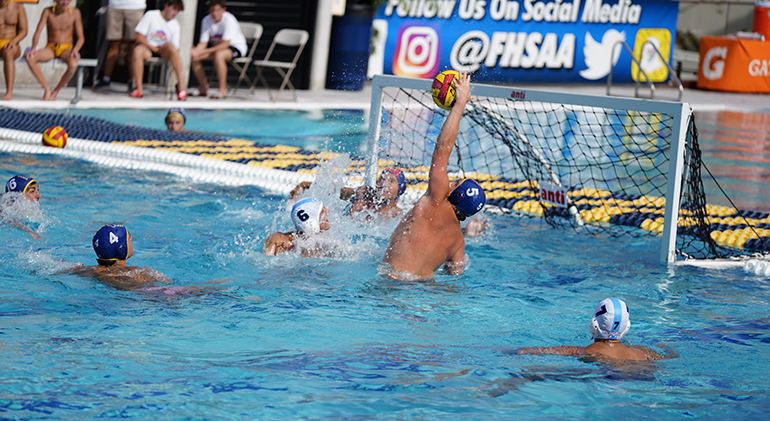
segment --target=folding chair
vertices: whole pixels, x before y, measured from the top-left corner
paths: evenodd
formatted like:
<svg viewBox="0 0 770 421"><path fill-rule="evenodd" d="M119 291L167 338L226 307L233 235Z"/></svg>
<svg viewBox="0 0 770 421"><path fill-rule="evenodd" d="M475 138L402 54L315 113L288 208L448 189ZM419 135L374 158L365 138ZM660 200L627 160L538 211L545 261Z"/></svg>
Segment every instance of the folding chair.
<svg viewBox="0 0 770 421"><path fill-rule="evenodd" d="M297 102L296 90L290 80L290 77L303 50L309 38L309 34L306 30L288 29L281 29L276 34L266 54L264 60L256 60L252 63L257 69L257 78L252 85L249 94L250 96L256 87L257 81L261 81L267 89L271 101L276 101L287 85L291 91L294 99ZM284 78L275 98L273 98L270 87L262 74L262 68L273 68ZM291 62L271 61L270 59L276 45L297 48L294 58Z"/></svg>
<svg viewBox="0 0 770 421"><path fill-rule="evenodd" d="M239 22L241 31L246 39L247 43L252 42L251 47L245 57L234 58L230 63L239 73L239 77L234 89L230 92L234 95L237 91L242 80L246 79L248 86L251 86L253 82L247 75L247 70L253 59L253 55L255 51L263 32L263 27L260 23Z"/></svg>
<svg viewBox="0 0 770 421"><path fill-rule="evenodd" d="M145 60L144 64L147 68L147 81L144 85L153 85L152 81L153 71L156 67L160 67L159 79L156 85L159 87L164 87L164 96L171 96L175 91L173 86L174 78L172 78L173 74L173 69L168 59L157 57L150 57Z"/></svg>

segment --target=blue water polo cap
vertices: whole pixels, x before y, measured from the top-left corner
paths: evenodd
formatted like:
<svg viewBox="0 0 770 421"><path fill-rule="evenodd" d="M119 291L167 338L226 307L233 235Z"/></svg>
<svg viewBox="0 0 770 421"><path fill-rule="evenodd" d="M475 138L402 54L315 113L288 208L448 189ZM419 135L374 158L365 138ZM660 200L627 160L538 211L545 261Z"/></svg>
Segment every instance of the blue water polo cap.
<svg viewBox="0 0 770 421"><path fill-rule="evenodd" d="M127 230L123 225L115 224L110 224L99 229L94 236L92 242L93 247L99 260L126 260L128 252L128 245L127 238L128 234Z"/></svg>
<svg viewBox="0 0 770 421"><path fill-rule="evenodd" d="M590 332L593 339L602 339L619 340L627 333L630 328L630 312L626 303L619 299L610 297L603 300L596 307L590 323Z"/></svg>
<svg viewBox="0 0 770 421"><path fill-rule="evenodd" d="M292 221L297 231L304 233L310 233L315 234L320 232L320 218L324 208L322 201L316 198L311 197L299 201L292 207L291 214Z"/></svg>
<svg viewBox="0 0 770 421"><path fill-rule="evenodd" d="M166 121L171 115L176 115L182 118L183 124L183 125L186 124L186 116L185 112L183 108L172 108L170 109L169 109L166 117Z"/></svg>
<svg viewBox="0 0 770 421"><path fill-rule="evenodd" d="M6 184L5 189L5 193L12 192L26 193L27 189L31 184L36 182L33 178L27 175L20 175L13 176Z"/></svg>
<svg viewBox="0 0 770 421"><path fill-rule="evenodd" d="M474 180L468 179L464 179L450 194L448 199L450 203L454 205L461 213L467 217L472 216L483 208L486 202L486 198L484 190L479 183Z"/></svg>
<svg viewBox="0 0 770 421"><path fill-rule="evenodd" d="M407 185L404 174L400 169L392 168L388 168L383 171L383 173L388 172L392 174L397 178L398 184L398 196L400 196L406 191Z"/></svg>

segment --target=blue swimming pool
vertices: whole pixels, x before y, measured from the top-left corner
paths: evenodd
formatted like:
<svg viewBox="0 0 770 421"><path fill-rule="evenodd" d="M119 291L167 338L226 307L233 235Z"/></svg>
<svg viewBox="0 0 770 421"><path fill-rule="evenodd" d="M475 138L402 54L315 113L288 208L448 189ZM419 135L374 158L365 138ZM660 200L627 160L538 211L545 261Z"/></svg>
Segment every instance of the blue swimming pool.
<svg viewBox="0 0 770 421"><path fill-rule="evenodd" d="M713 270L660 265L658 239L584 237L571 231L555 230L539 220L494 216L488 236L468 240L469 268L463 276L440 275L427 282L404 283L385 280L376 271L394 224L372 225L341 221L341 204L328 199L334 225L328 234L339 250L333 258L265 257L259 252L267 234L291 228L284 198L253 188L189 182L163 173L113 169L58 156L0 153L0 172L5 180L17 173L32 173L42 186L41 214L29 223L44 234L37 242L8 224L0 224L0 371L0 419L84 419L128 417L138 419L642 419L767 419L770 382L770 280L737 269ZM210 290L202 295L171 297L119 290L64 272L73 262L96 263L89 241L97 229L107 223L124 223L133 235L136 254L128 263L155 268L182 286L204 285ZM624 299L631 309L632 325L626 341L659 349L671 347L680 357L648 364L608 365L565 357L517 355L509 351L522 346L587 345L590 314L597 302L610 295Z"/></svg>
<svg viewBox="0 0 770 421"><path fill-rule="evenodd" d="M770 181L770 149L766 135L770 130L770 114L758 112L745 112L704 110L695 112L704 162L716 178L717 183L704 173L703 179L710 204L766 212L770 212L770 202L766 198L767 185ZM273 145L288 145L314 151L323 150L365 156L368 114L360 110L209 110L191 109L186 111L189 120L184 128L205 135L235 137ZM123 124L159 130L165 130L164 119L167 109L101 109L73 108L62 112L101 119ZM720 190L725 190L734 204L729 203Z"/></svg>
<svg viewBox="0 0 770 421"><path fill-rule="evenodd" d="M261 143L288 145L310 150L325 150L360 155L364 155L366 145L365 140L367 129L367 113L360 110L312 110L308 111L294 110L211 110L189 109L185 111L188 120L184 127L186 130L207 135L245 139ZM118 123L160 130L166 130L164 119L168 110L162 109L103 109L73 108L61 112L102 119Z"/></svg>

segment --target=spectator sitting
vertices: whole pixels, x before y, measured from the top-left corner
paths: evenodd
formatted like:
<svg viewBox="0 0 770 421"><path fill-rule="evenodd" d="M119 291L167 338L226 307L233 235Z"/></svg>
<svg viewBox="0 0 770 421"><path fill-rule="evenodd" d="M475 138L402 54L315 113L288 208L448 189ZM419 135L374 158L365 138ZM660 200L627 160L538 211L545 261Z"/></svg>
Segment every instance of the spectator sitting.
<svg viewBox="0 0 770 421"><path fill-rule="evenodd" d="M107 11L107 27L106 38L109 44L105 59L104 73L102 79L91 89L99 91L109 91L112 73L118 60L120 45L122 40L130 41L127 53L129 77L129 93L131 90L131 72L132 70L130 62L136 37L136 33L135 28L143 16L146 8L146 0L109 0Z"/></svg>
<svg viewBox="0 0 770 421"><path fill-rule="evenodd" d="M49 101L56 100L57 94L69 81L75 73L80 57L80 49L84 42L84 35L81 12L78 8L73 8L70 0L56 0L56 4L52 7L44 9L33 37L31 49L25 55L26 60L33 74L44 88L44 95L42 100ZM38 65L39 62L46 62L57 57L67 64L67 69L55 89L51 90ZM48 44L42 49L37 49L39 39L44 27L47 31ZM73 29L77 37L77 42L73 47Z"/></svg>
<svg viewBox="0 0 770 421"><path fill-rule="evenodd" d="M181 28L179 23L175 18L179 12L184 9L184 3L180 0L167 0L162 10L153 10L146 12L135 28L136 32L136 43L134 47L131 64L135 87L128 95L134 98L141 98L143 94L143 76L145 60L153 56L168 59L176 75L178 82L177 98L182 101L187 100L187 93L184 80L183 65L179 51Z"/></svg>
<svg viewBox="0 0 770 421"><path fill-rule="evenodd" d="M209 0L209 14L202 19L199 43L191 51L191 67L200 85L200 95L205 97L208 93L209 86L201 61L206 60L213 60L219 85L218 92L212 95L212 98L225 98L227 85L227 62L245 55L247 47L246 39L241 31L237 19L230 13L226 11L225 0Z"/></svg>
<svg viewBox="0 0 770 421"><path fill-rule="evenodd" d="M15 77L15 60L20 57L21 53L19 43L27 34L27 17L23 6L13 1L5 1L0 7L0 46L3 62L4 60L4 71L7 89L6 94L0 100L13 100L13 88Z"/></svg>

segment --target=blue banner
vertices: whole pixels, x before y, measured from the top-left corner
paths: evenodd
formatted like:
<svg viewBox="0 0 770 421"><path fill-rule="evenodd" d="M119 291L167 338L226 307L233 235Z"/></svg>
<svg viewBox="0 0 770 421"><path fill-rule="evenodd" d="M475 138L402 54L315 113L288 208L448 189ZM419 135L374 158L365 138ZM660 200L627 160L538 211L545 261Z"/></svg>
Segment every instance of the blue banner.
<svg viewBox="0 0 770 421"><path fill-rule="evenodd" d="M665 82L670 74L660 57L670 64L673 52L679 2L648 0L558 0L548 1L526 0L391 0L377 11L376 19L386 20L384 73L400 76L432 78L441 71L449 68L472 73L474 82L517 83L552 83L605 82L611 68L613 82L631 82L644 79L640 66L653 82ZM624 46L623 41L639 60L638 66Z"/></svg>

